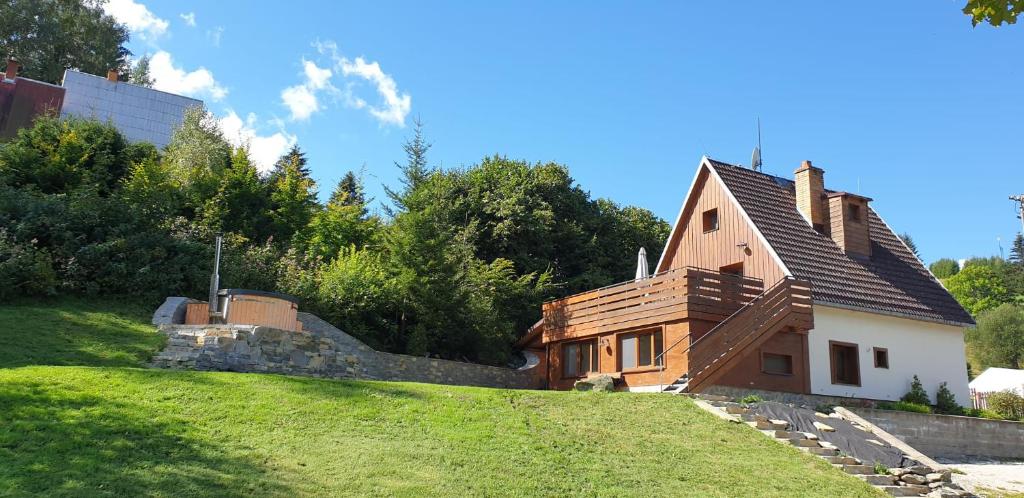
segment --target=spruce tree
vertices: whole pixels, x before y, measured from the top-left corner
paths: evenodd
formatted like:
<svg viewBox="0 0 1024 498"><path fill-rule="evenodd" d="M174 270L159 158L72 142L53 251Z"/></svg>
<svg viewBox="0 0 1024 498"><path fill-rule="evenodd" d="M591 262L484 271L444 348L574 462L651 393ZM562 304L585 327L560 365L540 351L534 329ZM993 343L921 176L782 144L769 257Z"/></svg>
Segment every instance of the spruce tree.
<svg viewBox="0 0 1024 498"><path fill-rule="evenodd" d="M1024 266L1024 234L1018 233L1015 238L1010 251L1009 261L1016 265Z"/></svg>
<svg viewBox="0 0 1024 498"><path fill-rule="evenodd" d="M905 232L899 235L899 236L905 244L918 259L920 259L920 254L916 245L916 244L909 233Z"/></svg>
<svg viewBox="0 0 1024 498"><path fill-rule="evenodd" d="M363 206L367 203L364 192L362 182L352 171L348 171L340 181L331 195L329 200L329 204L335 204L351 206Z"/></svg>
<svg viewBox="0 0 1024 498"><path fill-rule="evenodd" d="M428 177L431 172L429 168L426 155L432 144L426 142L423 132L423 123L418 117L414 122L414 136L403 144L403 149L406 155L406 164L395 163L402 173L400 180L404 188L398 191L385 187L385 192L394 204L398 211L408 210L413 191ZM394 211L386 207L387 214L394 215Z"/></svg>

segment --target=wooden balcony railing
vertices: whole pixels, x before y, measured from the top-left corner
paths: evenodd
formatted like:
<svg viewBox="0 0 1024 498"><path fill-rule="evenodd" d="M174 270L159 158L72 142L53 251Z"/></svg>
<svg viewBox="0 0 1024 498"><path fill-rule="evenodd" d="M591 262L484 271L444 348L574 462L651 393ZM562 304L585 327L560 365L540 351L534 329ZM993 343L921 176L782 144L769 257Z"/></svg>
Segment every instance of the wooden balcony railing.
<svg viewBox="0 0 1024 498"><path fill-rule="evenodd" d="M759 279L727 274L696 268L681 268L664 272L645 279L625 282L547 302L543 306L544 342L666 322L700 314L721 320L729 316L742 306L762 293L764 283Z"/></svg>

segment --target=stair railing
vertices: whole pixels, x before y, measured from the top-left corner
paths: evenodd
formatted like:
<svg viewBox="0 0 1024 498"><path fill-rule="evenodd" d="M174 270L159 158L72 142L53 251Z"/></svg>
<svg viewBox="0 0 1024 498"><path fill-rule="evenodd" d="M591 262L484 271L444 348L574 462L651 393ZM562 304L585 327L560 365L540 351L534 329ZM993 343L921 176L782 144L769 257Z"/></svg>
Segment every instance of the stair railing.
<svg viewBox="0 0 1024 498"><path fill-rule="evenodd" d="M765 297L783 285L788 285L797 280L794 276L785 276L770 287L766 289L761 293L742 305L725 319L717 324L710 330L695 341L690 342L680 353L686 353L699 343L711 336L731 322L731 320L765 299ZM664 383L665 359L666 355L684 341L690 338L690 334L679 339L654 358L655 364L659 366L659 391L664 391L665 387ZM692 370L692 365L687 365L687 373ZM755 330L760 329L760 322Z"/></svg>

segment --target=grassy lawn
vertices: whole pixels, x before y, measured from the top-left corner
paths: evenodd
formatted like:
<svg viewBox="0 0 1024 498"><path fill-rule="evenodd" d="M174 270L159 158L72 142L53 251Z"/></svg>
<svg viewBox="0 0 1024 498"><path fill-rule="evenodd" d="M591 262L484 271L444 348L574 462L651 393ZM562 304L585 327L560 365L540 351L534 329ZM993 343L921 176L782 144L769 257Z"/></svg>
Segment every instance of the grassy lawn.
<svg viewBox="0 0 1024 498"><path fill-rule="evenodd" d="M872 488L816 459L769 440L749 427L723 422L703 412L685 398L656 395L540 392L376 382L347 382L268 375L153 370L133 367L161 343L144 318L129 307L102 310L74 301L48 306L0 306L0 436L0 495L97 496L639 496L879 496ZM58 346L51 359L44 344Z"/></svg>

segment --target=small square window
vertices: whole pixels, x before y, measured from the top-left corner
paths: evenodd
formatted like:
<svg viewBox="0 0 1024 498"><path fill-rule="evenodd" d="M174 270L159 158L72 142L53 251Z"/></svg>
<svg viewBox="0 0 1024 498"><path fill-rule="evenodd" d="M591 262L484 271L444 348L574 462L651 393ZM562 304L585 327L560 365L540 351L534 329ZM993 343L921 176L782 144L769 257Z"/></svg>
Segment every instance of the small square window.
<svg viewBox="0 0 1024 498"><path fill-rule="evenodd" d="M873 347L874 361L874 365L876 368L880 368L889 369L889 361L888 352L886 348Z"/></svg>
<svg viewBox="0 0 1024 498"><path fill-rule="evenodd" d="M703 212L703 231L708 232L716 230L719 228L719 223L718 212L717 208Z"/></svg>
<svg viewBox="0 0 1024 498"><path fill-rule="evenodd" d="M793 357L790 355L771 353L762 353L762 372L767 374L780 375L793 375Z"/></svg>

